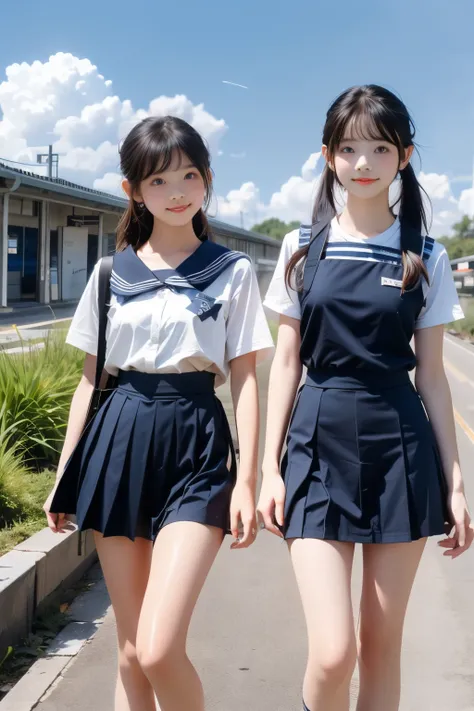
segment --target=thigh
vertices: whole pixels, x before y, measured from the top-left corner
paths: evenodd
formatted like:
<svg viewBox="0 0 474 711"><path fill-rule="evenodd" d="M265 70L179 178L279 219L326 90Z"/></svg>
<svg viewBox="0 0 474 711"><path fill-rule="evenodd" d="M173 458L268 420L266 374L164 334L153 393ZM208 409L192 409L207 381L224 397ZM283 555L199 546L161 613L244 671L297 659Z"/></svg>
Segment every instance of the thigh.
<svg viewBox="0 0 474 711"><path fill-rule="evenodd" d="M221 546L224 535L223 530L215 527L187 521L170 523L161 530L155 542L149 579L140 617L138 638L140 648L160 647L166 649L178 644L184 648L187 633L193 610L210 569Z"/></svg>
<svg viewBox="0 0 474 711"><path fill-rule="evenodd" d="M103 537L101 533L95 532L95 542L108 591L110 596L115 615L119 640L127 639L135 642L136 635L140 613L147 586L152 556L152 542L142 538L136 538L134 542L125 537Z"/></svg>
<svg viewBox="0 0 474 711"><path fill-rule="evenodd" d="M390 634L401 633L408 603L413 584L426 542L426 538L407 543L381 544L368 544L363 546L363 586L361 602L361 629L369 626L376 635L378 631L383 635L390 626Z"/></svg>
<svg viewBox="0 0 474 711"><path fill-rule="evenodd" d="M290 541L290 553L301 597L307 625L310 650L323 650L326 657L332 647L337 655L343 650L351 647L355 639L351 590L351 576L355 544L342 542L305 538Z"/></svg>

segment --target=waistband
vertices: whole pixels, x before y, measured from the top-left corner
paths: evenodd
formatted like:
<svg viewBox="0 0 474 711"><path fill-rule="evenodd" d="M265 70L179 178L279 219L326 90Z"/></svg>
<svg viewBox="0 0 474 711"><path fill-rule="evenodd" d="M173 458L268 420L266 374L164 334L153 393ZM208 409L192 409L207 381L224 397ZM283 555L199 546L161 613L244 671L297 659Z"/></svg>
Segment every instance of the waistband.
<svg viewBox="0 0 474 711"><path fill-rule="evenodd" d="M162 373L146 373L131 370L119 372L117 384L118 388L131 394L135 393L150 397L176 397L189 396L214 393L215 385L215 374L208 372Z"/></svg>
<svg viewBox="0 0 474 711"><path fill-rule="evenodd" d="M406 385L411 383L408 371L383 372L367 371L362 370L346 372L347 371L315 370L308 370L305 385L326 389L370 390L369 389L383 390Z"/></svg>

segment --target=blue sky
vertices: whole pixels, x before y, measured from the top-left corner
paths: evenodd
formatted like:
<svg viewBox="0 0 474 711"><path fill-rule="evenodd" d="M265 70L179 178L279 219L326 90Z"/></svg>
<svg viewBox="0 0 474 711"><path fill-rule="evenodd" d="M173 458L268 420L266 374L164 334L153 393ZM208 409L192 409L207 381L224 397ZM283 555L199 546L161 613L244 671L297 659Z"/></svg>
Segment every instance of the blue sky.
<svg viewBox="0 0 474 711"><path fill-rule="evenodd" d="M319 150L321 129L329 103L342 90L356 83L380 83L398 92L411 110L417 126L424 172L447 176L454 196L470 186L474 151L474 45L472 35L474 4L471 0L400 0L396 3L366 0L362 4L347 0L337 2L245 0L235 3L189 0L171 2L84 0L79 5L56 0L41 3L29 1L11 4L2 18L2 40L0 44L0 71L16 62L48 61L48 57L62 51L90 60L113 85L113 92L131 101L135 108L146 108L153 97L183 94L194 104L202 104L213 117L224 120L229 128L218 145L224 154L214 159L217 193L224 195L249 180L258 186L263 203L291 177L299 174L309 155ZM224 79L248 85L248 91L221 83Z"/></svg>

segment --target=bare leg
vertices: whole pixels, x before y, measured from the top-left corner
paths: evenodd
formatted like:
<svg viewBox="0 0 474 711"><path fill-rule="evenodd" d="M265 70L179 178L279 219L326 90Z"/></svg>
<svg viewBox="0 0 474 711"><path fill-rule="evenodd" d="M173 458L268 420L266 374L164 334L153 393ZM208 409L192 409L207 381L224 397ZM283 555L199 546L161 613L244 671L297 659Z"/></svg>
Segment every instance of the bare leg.
<svg viewBox="0 0 474 711"><path fill-rule="evenodd" d="M290 544L290 551L304 610L308 632L309 654L303 689L303 698L310 711L349 711L349 689L357 654L350 586L354 549L354 544L311 539L294 539Z"/></svg>
<svg viewBox="0 0 474 711"><path fill-rule="evenodd" d="M140 617L138 635L138 659L154 689L162 711L204 711L204 697L201 682L186 653L186 640L191 617L202 588L223 540L223 531L217 528L190 522L177 522L166 525L159 534L155 544L149 581Z"/></svg>
<svg viewBox="0 0 474 711"><path fill-rule="evenodd" d="M95 539L100 561L116 618L118 645L118 675L115 698L115 711L155 711L156 707L152 686L138 663L136 648L136 638L140 614L149 574L152 551L152 542L139 538L133 542L124 537L104 537L95 531Z"/></svg>
<svg viewBox="0 0 474 711"><path fill-rule="evenodd" d="M409 543L383 544L366 544L363 549L364 564L362 597L361 601L359 666L360 670L360 690L357 711L398 711L400 698L400 664L403 629L406 611L412 587L425 545L426 539Z"/></svg>

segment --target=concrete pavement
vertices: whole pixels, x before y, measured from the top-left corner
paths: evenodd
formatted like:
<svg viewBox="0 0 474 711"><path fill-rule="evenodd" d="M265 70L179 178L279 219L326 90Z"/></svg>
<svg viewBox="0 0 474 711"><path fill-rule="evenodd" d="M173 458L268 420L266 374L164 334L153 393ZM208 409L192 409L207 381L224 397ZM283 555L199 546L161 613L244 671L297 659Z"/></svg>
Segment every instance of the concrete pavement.
<svg viewBox="0 0 474 711"><path fill-rule="evenodd" d="M297 592L285 544L263 531L249 551L229 551L230 540L226 540L201 596L190 631L189 652L202 677L207 696L207 711L300 711L300 689L306 650L305 630ZM445 558L432 539L428 545L414 589L408 615L404 642L402 711L474 711L474 617L472 610L474 587L473 551L453 562ZM43 700L35 707L40 711L84 711L88 709L112 710L116 659L113 618L110 609L95 637L84 647ZM447 370L457 415L459 447L469 499L474 503L474 468L472 462L474 448L474 349L448 337L445 350ZM359 549L354 570L354 601L359 597L361 570ZM260 375L264 392L267 368L261 367ZM229 406L228 392L222 388L220 394ZM355 697L357 682L355 677L352 689Z"/></svg>

